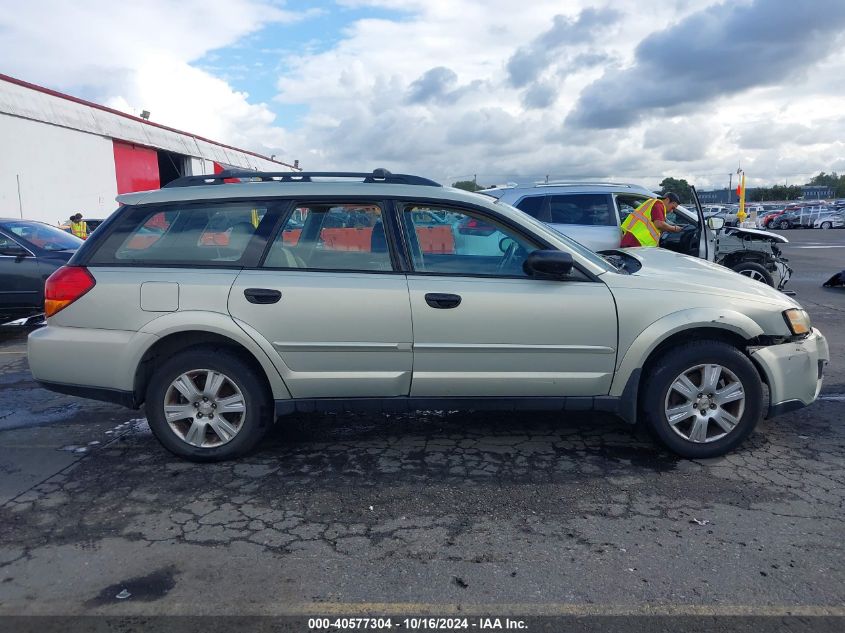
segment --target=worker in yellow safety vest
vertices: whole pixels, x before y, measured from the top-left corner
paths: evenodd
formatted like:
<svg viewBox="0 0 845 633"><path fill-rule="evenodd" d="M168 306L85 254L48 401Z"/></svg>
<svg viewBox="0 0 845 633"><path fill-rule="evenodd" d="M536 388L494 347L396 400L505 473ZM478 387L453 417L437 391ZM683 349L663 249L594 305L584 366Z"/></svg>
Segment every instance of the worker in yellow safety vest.
<svg viewBox="0 0 845 633"><path fill-rule="evenodd" d="M72 234L81 239L87 239L88 233L87 223L83 221L81 212L70 217L70 228Z"/></svg>
<svg viewBox="0 0 845 633"><path fill-rule="evenodd" d="M665 231L675 233L682 232L682 227L666 223L666 214L673 212L680 202L680 198L672 191L664 193L661 199L651 198L640 205L623 220L621 227L623 234L620 247L658 247L661 232Z"/></svg>

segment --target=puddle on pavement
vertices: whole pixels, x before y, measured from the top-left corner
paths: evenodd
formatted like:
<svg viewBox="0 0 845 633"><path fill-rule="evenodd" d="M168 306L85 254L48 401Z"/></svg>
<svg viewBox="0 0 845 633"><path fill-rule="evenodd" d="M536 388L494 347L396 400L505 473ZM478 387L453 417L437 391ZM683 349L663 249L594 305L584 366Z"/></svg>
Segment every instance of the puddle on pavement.
<svg viewBox="0 0 845 633"><path fill-rule="evenodd" d="M177 572L174 566L169 566L153 572L147 575L124 580L106 587L93 599L86 603L86 607L95 607L113 604L123 601L132 602L132 601L151 602L158 600L166 596L175 586L175 576Z"/></svg>

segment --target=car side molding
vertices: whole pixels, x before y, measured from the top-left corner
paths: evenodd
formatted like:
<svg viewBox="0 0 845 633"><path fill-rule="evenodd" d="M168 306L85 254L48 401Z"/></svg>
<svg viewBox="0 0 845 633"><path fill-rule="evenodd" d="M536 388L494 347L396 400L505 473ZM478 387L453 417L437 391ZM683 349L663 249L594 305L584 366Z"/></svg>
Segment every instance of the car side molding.
<svg viewBox="0 0 845 633"><path fill-rule="evenodd" d="M605 412L616 415L629 424L636 423L636 385L620 397L606 396L544 397L452 397L316 398L275 400L275 410L277 417L297 413L404 413L416 411L443 410L509 411L518 412L534 411L561 412Z"/></svg>

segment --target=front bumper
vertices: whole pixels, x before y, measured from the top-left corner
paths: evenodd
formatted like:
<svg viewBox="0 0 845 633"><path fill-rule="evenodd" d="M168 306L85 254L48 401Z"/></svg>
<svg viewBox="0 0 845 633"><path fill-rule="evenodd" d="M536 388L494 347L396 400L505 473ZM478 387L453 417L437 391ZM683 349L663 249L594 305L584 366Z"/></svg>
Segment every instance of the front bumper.
<svg viewBox="0 0 845 633"><path fill-rule="evenodd" d="M830 360L828 344L825 338L817 329L813 329L812 333L804 340L752 349L751 357L765 375L770 394L769 410L766 417L768 418L809 405L816 400L822 387L824 367Z"/></svg>

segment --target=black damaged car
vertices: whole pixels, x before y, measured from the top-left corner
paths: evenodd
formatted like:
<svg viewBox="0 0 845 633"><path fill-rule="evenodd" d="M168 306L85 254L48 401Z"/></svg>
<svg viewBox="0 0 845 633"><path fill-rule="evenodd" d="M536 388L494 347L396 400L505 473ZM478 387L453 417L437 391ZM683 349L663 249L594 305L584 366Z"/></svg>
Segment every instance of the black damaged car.
<svg viewBox="0 0 845 633"><path fill-rule="evenodd" d="M41 314L44 306L44 283L51 273L66 263L77 249L83 244L82 240L48 224L30 220L0 218L0 324Z"/></svg>

